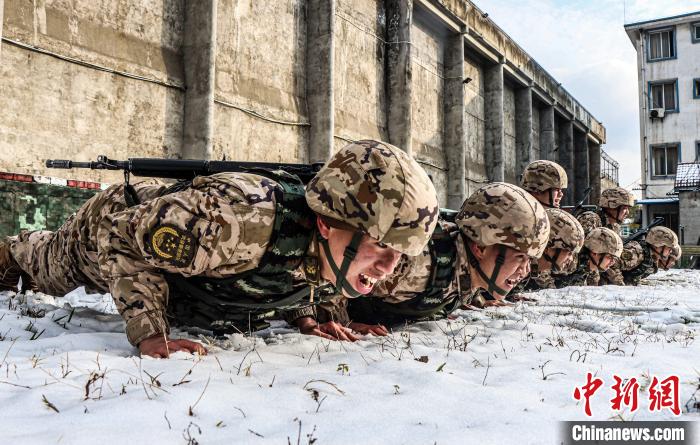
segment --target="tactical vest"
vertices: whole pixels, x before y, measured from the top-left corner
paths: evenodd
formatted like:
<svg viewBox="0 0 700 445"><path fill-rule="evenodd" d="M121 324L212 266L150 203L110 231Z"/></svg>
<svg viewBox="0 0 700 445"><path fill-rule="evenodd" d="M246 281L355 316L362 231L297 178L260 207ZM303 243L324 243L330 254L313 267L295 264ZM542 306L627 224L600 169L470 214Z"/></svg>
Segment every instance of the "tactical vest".
<svg viewBox="0 0 700 445"><path fill-rule="evenodd" d="M638 285L642 279L657 272L657 267L652 255L649 245L643 240L636 240L642 246L644 257L643 261L636 267L628 271L623 271L622 273L625 284L632 285Z"/></svg>
<svg viewBox="0 0 700 445"><path fill-rule="evenodd" d="M398 303L389 303L380 298L369 297L350 300L348 310L350 317L358 322L371 323L395 324L447 315L456 309L461 301L458 295L448 297L445 293L454 278L457 255L454 235L444 230L438 222L428 244L431 257L432 273L425 290L411 299Z"/></svg>
<svg viewBox="0 0 700 445"><path fill-rule="evenodd" d="M315 216L306 203L303 183L295 176L282 171L255 170L250 172L270 178L278 184L274 191L275 199L275 216L271 240L257 268L249 271L223 278L214 278L202 276L185 277L179 274L164 273L170 289L168 309L168 317L177 324L197 327L214 331L215 335L258 330L269 326L264 320L278 310L288 310L328 301L336 292L330 284L313 289L307 284L294 284L293 274L304 261L306 270L318 270L317 260L305 256L314 235ZM187 184L183 183L170 188L164 193L171 193L187 188Z"/></svg>

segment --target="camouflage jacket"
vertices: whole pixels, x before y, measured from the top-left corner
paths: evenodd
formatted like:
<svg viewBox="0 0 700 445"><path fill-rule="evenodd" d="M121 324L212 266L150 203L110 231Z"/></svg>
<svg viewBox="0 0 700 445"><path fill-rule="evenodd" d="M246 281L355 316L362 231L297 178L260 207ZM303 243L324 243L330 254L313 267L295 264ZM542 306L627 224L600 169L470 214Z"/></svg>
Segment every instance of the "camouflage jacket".
<svg viewBox="0 0 700 445"><path fill-rule="evenodd" d="M630 285L639 285L642 279L657 272L658 268L647 243L643 241L631 241L625 247L621 256L620 263L620 267L625 284Z"/></svg>
<svg viewBox="0 0 700 445"><path fill-rule="evenodd" d="M116 213L107 214L101 220L97 235L98 259L101 275L107 283L120 313L125 320L127 337L132 344L136 345L145 338L169 331L166 315L169 290L166 274L177 274L186 277L203 276L213 278L225 278L256 269L267 248L272 234L276 203L274 189L278 186L275 181L258 175L238 173L222 173L214 175L195 178L190 187L178 192L158 197ZM294 274L295 283L319 282L318 270L310 277L301 266ZM312 242L306 255L317 258L317 246Z"/></svg>

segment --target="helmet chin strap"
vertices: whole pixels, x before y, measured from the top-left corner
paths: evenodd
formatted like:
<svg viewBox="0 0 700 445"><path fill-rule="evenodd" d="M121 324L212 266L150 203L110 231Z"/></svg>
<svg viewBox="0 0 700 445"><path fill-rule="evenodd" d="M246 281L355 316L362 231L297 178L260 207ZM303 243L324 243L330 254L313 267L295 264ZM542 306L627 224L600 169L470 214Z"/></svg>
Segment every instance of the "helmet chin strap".
<svg viewBox="0 0 700 445"><path fill-rule="evenodd" d="M554 208L555 206L554 204L553 189L551 188L548 189L549 199L549 207Z"/></svg>
<svg viewBox="0 0 700 445"><path fill-rule="evenodd" d="M494 268L490 277L485 274L480 265L480 264L467 248L468 256L470 264L477 272L482 279L488 286L487 291L491 294L497 293L502 296L506 296L508 292L498 286L496 282L501 268L505 261L506 246L502 245L499 245L498 255L495 262ZM468 246L467 241L464 240L466 246Z"/></svg>
<svg viewBox="0 0 700 445"><path fill-rule="evenodd" d="M358 231L354 233L349 245L345 248L342 262L340 268L336 264L331 253L328 241L326 238L321 237L320 243L325 253L329 265L335 277L335 288L344 292L349 298L356 298L362 296L347 280L347 272L351 263L356 256L358 247L363 237L363 233Z"/></svg>
<svg viewBox="0 0 700 445"><path fill-rule="evenodd" d="M549 262L550 262L552 269L554 272L558 272L560 269L557 263L557 261L561 253L562 249L558 248L556 249L555 250L555 256L551 257L545 253L543 253L543 257Z"/></svg>

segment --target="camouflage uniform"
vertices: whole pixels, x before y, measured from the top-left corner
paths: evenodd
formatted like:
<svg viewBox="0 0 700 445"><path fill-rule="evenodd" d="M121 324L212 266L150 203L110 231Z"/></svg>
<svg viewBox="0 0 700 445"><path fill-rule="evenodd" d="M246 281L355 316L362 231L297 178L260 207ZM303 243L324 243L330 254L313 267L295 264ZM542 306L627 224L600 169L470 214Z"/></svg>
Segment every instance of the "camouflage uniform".
<svg viewBox="0 0 700 445"><path fill-rule="evenodd" d="M632 194L624 188L617 187L602 191L599 203L599 209L597 212L587 211L577 217L587 235L593 229L599 227L605 227L610 229L619 235L621 230L621 224L609 217L604 209L610 209L615 210L622 206L634 206L634 198ZM616 283L619 279L620 275L618 262L616 262L605 272L601 275L600 271L595 271L591 281L599 284Z"/></svg>
<svg viewBox="0 0 700 445"><path fill-rule="evenodd" d="M547 249L555 249L555 257L549 257L546 249L543 254L543 258L548 261L551 267L544 270L539 270L539 261L534 258L531 262L531 272L529 278L524 280L516 286L512 292L513 295L527 290L536 290L548 288L555 288L556 286L552 273L557 271L556 263L562 251L569 251L576 255L582 249L584 242L584 233L583 229L576 219L569 213L559 209L549 207L546 211L550 224L550 231Z"/></svg>
<svg viewBox="0 0 700 445"><path fill-rule="evenodd" d="M595 264L596 269L591 270L590 264L592 261L591 253L604 254L608 254L615 258L619 258L623 249L623 245L622 240L618 234L607 228L595 228L586 237L583 248L574 262L573 272L569 272L570 269L561 274L554 274L555 282L557 288L572 286L597 285L599 277L598 272L599 265Z"/></svg>
<svg viewBox="0 0 700 445"><path fill-rule="evenodd" d="M678 244L677 237L673 231L665 227L653 227L646 235L644 240L630 242L625 245L619 261L616 261L614 280L610 283L618 285L639 285L641 280L657 272L659 262L663 263L668 258L655 258L655 254L651 249L662 249L667 246L673 250Z"/></svg>
<svg viewBox="0 0 700 445"><path fill-rule="evenodd" d="M360 141L338 151L311 182L306 192L282 171L266 176L250 173L224 173L195 178L188 186L167 190L163 186L143 185L135 188L141 204L131 207L126 206L123 186L114 186L94 197L57 231L24 233L13 239L10 246L12 255L23 271L31 275L40 291L60 295L82 285L111 293L126 324L127 337L134 346L150 336L169 333L166 315L172 316L173 302L168 300L177 289L179 303L188 304L187 295L197 295L190 302L208 298L207 308L244 313L249 310L285 307L282 302L302 291L314 298L314 287L326 284L320 278L318 236L315 228L315 214L341 221L348 227L370 236L403 253L418 254L427 242L436 222L438 209L435 191L427 175L417 163L396 147L372 141ZM299 301L298 317L313 314L307 304ZM307 230L282 235L288 222ZM280 262L272 271L266 260L274 257ZM192 321L197 314L185 311ZM294 199L292 207L286 206L289 199ZM268 289L283 291L269 294Z"/></svg>
<svg viewBox="0 0 700 445"><path fill-rule="evenodd" d="M552 193L553 189L566 189L568 185L568 180L566 172L560 165L554 162L545 160L538 160L530 163L525 169L522 176L521 187L525 190L531 193L549 192L549 202L539 202L546 207L554 207Z"/></svg>

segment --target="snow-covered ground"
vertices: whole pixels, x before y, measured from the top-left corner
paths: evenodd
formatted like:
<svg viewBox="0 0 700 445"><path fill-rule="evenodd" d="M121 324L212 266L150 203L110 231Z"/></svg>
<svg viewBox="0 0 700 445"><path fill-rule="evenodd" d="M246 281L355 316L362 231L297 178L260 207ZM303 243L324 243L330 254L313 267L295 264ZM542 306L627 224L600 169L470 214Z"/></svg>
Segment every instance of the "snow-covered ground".
<svg viewBox="0 0 700 445"><path fill-rule="evenodd" d="M413 325L385 338L369 337L354 344L333 342L298 334L281 324L254 337L235 336L224 342L209 342L210 355L201 358L177 352L170 360L140 359L121 332L124 327L108 297L77 292L61 298L0 292L0 443L45 444L179 443L372 444L442 444L465 443L496 444L557 444L559 420L586 420L583 403L573 400L573 388L585 385L587 371L604 380L604 386L591 398L592 420L700 420L700 345L695 338L700 332L700 271L673 271L656 275L641 287L572 288L536 293L537 302L477 312L461 311L455 319ZM663 379L674 374L680 378L681 417L676 417L667 410L649 412L647 387L652 375ZM635 413L612 411L610 403L614 374L624 378L636 377L641 384L640 407Z"/></svg>

